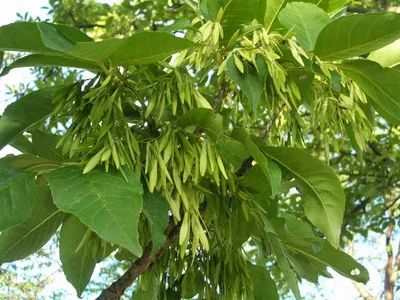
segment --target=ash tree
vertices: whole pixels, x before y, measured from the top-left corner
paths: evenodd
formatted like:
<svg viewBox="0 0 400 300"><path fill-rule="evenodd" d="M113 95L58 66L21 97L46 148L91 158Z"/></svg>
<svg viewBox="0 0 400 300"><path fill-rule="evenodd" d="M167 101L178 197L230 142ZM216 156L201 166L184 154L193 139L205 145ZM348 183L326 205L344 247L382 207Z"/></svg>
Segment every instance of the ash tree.
<svg viewBox="0 0 400 300"><path fill-rule="evenodd" d="M340 156L344 147L365 151L375 140L375 114L393 124L400 124L400 72L392 67L400 61L397 51L381 51L400 38L400 15L395 13L372 13L357 15L341 15L347 1L318 1L290 2L279 0L205 0L200 2L187 0L173 23L163 19L160 26L154 21L124 37L114 28L115 38L95 40L74 26L45 22L18 22L0 27L0 51L22 51L22 56L3 66L1 75L5 76L13 69L24 67L67 67L88 70L88 78L46 86L23 96L8 106L0 120L0 148L10 145L21 151L22 155L8 156L0 160L0 263L17 261L37 252L59 231L60 260L66 277L80 297L89 283L96 264L110 256L132 264L124 274L100 293L97 299L119 299L131 285L136 285L131 299L278 299L281 285L287 286L296 299L301 299L298 284L304 279L317 284L319 276L332 277L327 267L358 283L369 281L368 270L342 250L346 203L345 193L350 181L341 181L338 167L333 169L325 162ZM311 142L320 145L327 159L317 151L304 151ZM91 24L74 24L83 29Z"/></svg>

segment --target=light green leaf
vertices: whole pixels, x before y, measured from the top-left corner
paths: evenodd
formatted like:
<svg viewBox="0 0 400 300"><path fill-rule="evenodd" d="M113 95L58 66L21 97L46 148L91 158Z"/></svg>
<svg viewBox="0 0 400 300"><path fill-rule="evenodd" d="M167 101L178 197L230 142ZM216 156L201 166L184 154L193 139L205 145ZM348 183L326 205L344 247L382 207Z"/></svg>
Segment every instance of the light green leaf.
<svg viewBox="0 0 400 300"><path fill-rule="evenodd" d="M190 126L197 126L203 129L209 136L212 140L217 141L222 133L223 124L223 120L222 116L214 112L213 110L205 108L196 108L184 114L178 118L177 123L178 126L184 129Z"/></svg>
<svg viewBox="0 0 400 300"><path fill-rule="evenodd" d="M36 66L39 67L68 67L88 70L96 72L100 71L101 69L98 65L90 62L82 61L76 58L65 57L55 56L40 54L32 54L21 58L15 61L8 66L4 67L0 75L0 76L4 76L8 74L12 69L19 68Z"/></svg>
<svg viewBox="0 0 400 300"><path fill-rule="evenodd" d="M253 291L255 300L278 300L279 297L275 282L271 277L269 273L266 268L254 265L249 262L247 263L249 270L250 276L253 282Z"/></svg>
<svg viewBox="0 0 400 300"><path fill-rule="evenodd" d="M259 149L256 144L252 141L248 133L244 129L240 128L235 128L231 133L230 137L240 142L243 146L250 154L261 168L263 172L266 177L267 181L265 184L267 184L271 187L271 191L272 195L276 195L279 191L279 185L276 180L272 177L276 178L269 168L267 159L263 153Z"/></svg>
<svg viewBox="0 0 400 300"><path fill-rule="evenodd" d="M60 258L62 265L63 271L68 281L73 285L76 290L78 298L79 296L80 298L90 280L96 263L108 256L111 252L111 247L107 245L103 247L101 239L97 236L75 216L70 216L64 223L61 229L59 245L60 249Z"/></svg>
<svg viewBox="0 0 400 300"><path fill-rule="evenodd" d="M339 180L331 168L304 151L296 148L282 147L264 147L260 148L267 157L273 160L286 169L297 179L304 191L304 207L307 218L317 227L322 231L334 247L338 247L340 236L345 204L345 196Z"/></svg>
<svg viewBox="0 0 400 300"><path fill-rule="evenodd" d="M42 22L37 24L38 28L41 33L41 37L43 42L45 46L51 49L62 52L74 47L75 43L73 42L58 31L52 24Z"/></svg>
<svg viewBox="0 0 400 300"><path fill-rule="evenodd" d="M169 220L169 214L168 216L169 209L166 200L162 198L161 194L157 192L151 193L147 190L146 190L143 196L143 211L150 225L153 247L152 254L155 254L161 247L164 243L166 239L164 232L168 226Z"/></svg>
<svg viewBox="0 0 400 300"><path fill-rule="evenodd" d="M371 60L377 62L383 67L393 67L399 64L400 64L400 39L399 39L394 42L382 48L370 53L371 54L367 58Z"/></svg>
<svg viewBox="0 0 400 300"><path fill-rule="evenodd" d="M31 214L25 222L9 229L1 233L0 238L0 264L7 262L10 262L22 259L42 248L53 235L61 224L65 216L65 214L59 211L53 204L51 194L46 181L43 177L38 177L36 182L37 186L36 200L35 205Z"/></svg>
<svg viewBox="0 0 400 300"><path fill-rule="evenodd" d="M381 48L395 41L400 38L400 14L396 13L369 13L365 14L356 14L343 17L336 19L324 28L319 35L314 50L314 54L322 60L341 60L365 54Z"/></svg>
<svg viewBox="0 0 400 300"><path fill-rule="evenodd" d="M278 17L281 24L283 24L288 30L293 29L296 39L305 51L313 50L318 36L321 31L330 21L328 14L314 4L298 2L287 3L285 8L280 12Z"/></svg>
<svg viewBox="0 0 400 300"><path fill-rule="evenodd" d="M55 86L53 87L47 87L31 93L21 98L8 106L5 110L3 115L0 120L0 149L11 142L31 126L43 120L53 111L54 105L53 101L55 97L61 90L67 88L64 86Z"/></svg>
<svg viewBox="0 0 400 300"><path fill-rule="evenodd" d="M389 117L391 122L398 122L395 124L400 124L400 88L399 84L400 80L400 72L393 69L381 67L378 63L367 60L354 60L356 61L351 61L338 65L345 75L346 75L356 82L361 88L373 101L373 105L377 112L385 118Z"/></svg>
<svg viewBox="0 0 400 300"><path fill-rule="evenodd" d="M25 221L31 213L34 206L36 194L35 175L34 173L18 170L4 164L0 164L0 179L1 177L0 186L0 231L13 227Z"/></svg>
<svg viewBox="0 0 400 300"><path fill-rule="evenodd" d="M62 153L60 149L56 149L56 146L60 139L60 136L53 134L48 133L38 130L36 130L31 133L32 137L33 153L34 154L47 159L54 161L61 161L64 159Z"/></svg>
<svg viewBox="0 0 400 300"><path fill-rule="evenodd" d="M230 78L244 91L250 103L251 111L256 111L262 94L264 90L265 82L266 77L268 73L268 70L265 62L261 56L257 56L257 68L253 65L246 62L243 63L244 67L244 71L243 73L237 69L235 62L233 57L228 60L227 67L227 73Z"/></svg>
<svg viewBox="0 0 400 300"><path fill-rule="evenodd" d="M264 25L267 31L270 32L273 27L275 23L276 25L278 15L283 8L287 2L287 0L268 0L266 4L266 10L264 18Z"/></svg>
<svg viewBox="0 0 400 300"><path fill-rule="evenodd" d="M127 183L117 170L111 170L107 173L102 169L95 169L87 174L83 175L81 169L77 167L69 167L56 170L46 175L48 181L54 198L54 202L62 211L73 214L79 218L82 222L96 233L101 238L111 243L123 246L137 256L140 257L142 252L138 237L138 221L140 213L142 209L142 186L132 170L128 169L124 169L128 181Z"/></svg>
<svg viewBox="0 0 400 300"><path fill-rule="evenodd" d="M98 42L85 42L79 43L74 47L64 52L79 59L100 63L109 59L112 65L140 64L150 64L164 59L180 51L197 46L198 45L190 41L182 38L178 38L171 34L162 32L140 32L129 37L121 39L109 39Z"/></svg>

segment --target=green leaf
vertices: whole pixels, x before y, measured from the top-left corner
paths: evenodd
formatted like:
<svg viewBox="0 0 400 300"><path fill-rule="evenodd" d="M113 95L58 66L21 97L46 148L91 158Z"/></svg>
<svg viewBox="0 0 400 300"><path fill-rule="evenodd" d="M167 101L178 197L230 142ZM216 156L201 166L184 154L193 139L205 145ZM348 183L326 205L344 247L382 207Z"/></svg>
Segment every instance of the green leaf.
<svg viewBox="0 0 400 300"><path fill-rule="evenodd" d="M256 144L252 141L248 133L244 129L240 128L235 128L231 133L230 137L240 142L243 146L255 160L262 170L267 180L266 184L270 185L272 195L276 195L279 191L280 181L277 185L276 174L272 173L269 167L267 159L263 153L259 149ZM276 169L273 171L277 171Z"/></svg>
<svg viewBox="0 0 400 300"><path fill-rule="evenodd" d="M354 60L356 61L351 61L338 65L345 75L346 75L356 82L361 88L373 101L373 105L377 112L385 118L390 117L390 121L396 122L396 124L400 124L400 88L399 84L400 80L400 72L393 69L381 67L378 63L367 60Z"/></svg>
<svg viewBox="0 0 400 300"><path fill-rule="evenodd" d="M316 5L331 15L337 13L339 9L340 9L351 3L351 0L330 0L326 1L316 0L309 0L304 2L309 2L314 4Z"/></svg>
<svg viewBox="0 0 400 300"><path fill-rule="evenodd" d="M300 292L298 286L298 282L296 277L290 266L287 258L275 232L272 226L265 217L263 218L265 229L266 234L267 232L267 237L271 248L276 257L276 260L283 274L286 281L293 293L296 299L300 300L301 298Z"/></svg>
<svg viewBox="0 0 400 300"><path fill-rule="evenodd" d="M286 169L296 178L303 189L304 201L304 208L307 218L317 227L322 231L334 247L338 247L340 236L345 204L345 196L339 180L331 168L304 151L296 148L282 147L262 147L261 149L266 156L273 160Z"/></svg>
<svg viewBox="0 0 400 300"><path fill-rule="evenodd" d="M43 42L45 46L51 49L62 52L74 47L75 43L73 42L58 31L55 27L48 23L38 23L38 28L41 33L41 37Z"/></svg>
<svg viewBox="0 0 400 300"><path fill-rule="evenodd" d="M77 29L73 27L65 25L59 25L46 23L26 22L16 22L0 27L0 50L11 51L16 51L54 55L63 55L63 54L48 47L43 42L41 33L38 28L38 25L45 24L54 28L73 42L82 42L91 41L92 39Z"/></svg>
<svg viewBox="0 0 400 300"><path fill-rule="evenodd" d="M132 170L128 169L124 169L128 181L127 183L118 170L110 170L108 174L102 169L95 169L87 174L83 175L81 169L77 167L69 167L60 169L46 175L50 185L56 206L65 212L74 214L87 226L92 230L101 238L111 243L123 246L137 256L140 257L142 252L138 237L138 221L140 213L142 209L142 186Z"/></svg>
<svg viewBox="0 0 400 300"><path fill-rule="evenodd" d="M184 114L178 118L177 123L178 126L184 129L190 126L197 126L203 129L209 136L212 140L217 141L222 133L223 125L223 120L222 116L214 112L213 110L205 108L196 108Z"/></svg>
<svg viewBox="0 0 400 300"><path fill-rule="evenodd" d="M286 229L292 234L297 237L302 238L314 238L315 236L310 225L304 221L300 220L289 214L281 211L280 216L284 218L285 220Z"/></svg>
<svg viewBox="0 0 400 300"><path fill-rule="evenodd" d="M31 132L32 138L33 150L33 154L37 155L44 158L54 161L61 161L64 159L62 155L61 149L56 149L56 146L60 139L60 136L53 134L48 133L38 130L36 130Z"/></svg>
<svg viewBox="0 0 400 300"><path fill-rule="evenodd" d="M272 28L273 28L277 21L277 18L280 12L287 2L287 0L268 0L266 4L266 9L264 19L264 25L267 31L270 32Z"/></svg>
<svg viewBox="0 0 400 300"><path fill-rule="evenodd" d="M178 38L171 34L162 32L140 32L129 37L121 39L109 39L98 42L85 42L79 43L74 47L64 52L78 58L99 63L109 60L112 65L141 64L150 64L164 59L180 51L197 46L198 45L190 41L182 38Z"/></svg>
<svg viewBox="0 0 400 300"><path fill-rule="evenodd" d="M60 249L60 257L64 274L69 282L73 285L76 290L78 298L79 296L80 298L90 280L96 264L111 253L111 247L109 246L101 247L103 246L100 238L93 233L75 216L70 216L64 223L61 229L59 245Z"/></svg>
<svg viewBox="0 0 400 300"><path fill-rule="evenodd" d="M157 192L151 193L146 189L143 198L143 211L150 225L153 247L152 254L155 254L161 247L164 243L166 239L164 232L168 226L169 221L169 217L168 212L169 212L169 208L165 199Z"/></svg>
<svg viewBox="0 0 400 300"><path fill-rule="evenodd" d="M293 236L284 236L283 239L286 247L296 253L304 256L309 259L311 263L323 264L330 267L341 275L358 282L367 283L369 279L369 275L367 269L353 259L352 257L345 253L332 247L326 240L317 238L310 239L305 241ZM319 244L318 249L317 250L313 244Z"/></svg>
<svg viewBox="0 0 400 300"><path fill-rule="evenodd" d="M34 155L28 154L24 154L15 156L13 155L8 155L0 159L0 163L11 167L17 169L30 171L34 172L48 170L52 170L61 167L59 163L42 158Z"/></svg>
<svg viewBox="0 0 400 300"><path fill-rule="evenodd" d="M8 106L5 110L3 115L0 120L0 150L33 125L43 120L53 111L54 105L53 101L55 97L61 90L67 88L64 86L56 86L52 87L47 87L31 93L21 98Z"/></svg>
<svg viewBox="0 0 400 300"><path fill-rule="evenodd" d="M260 99L263 92L264 91L265 81L268 71L265 61L259 56L257 58L257 68L253 65L246 62L243 63L244 67L244 73L240 72L237 68L233 56L228 60L227 67L227 73L230 78L244 91L247 96L249 100L251 109L253 112L257 110Z"/></svg>
<svg viewBox="0 0 400 300"><path fill-rule="evenodd" d="M35 205L31 214L25 222L9 229L3 232L0 236L0 264L7 262L10 262L22 259L42 248L53 235L61 224L65 216L65 214L59 211L53 204L51 194L46 181L43 177L38 177L36 182L37 186L37 189Z"/></svg>
<svg viewBox="0 0 400 300"><path fill-rule="evenodd" d="M319 35L314 50L314 54L322 60L341 60L365 54L381 48L391 43L400 38L400 14L396 13L368 13L366 14L356 14L338 18L326 26Z"/></svg>
<svg viewBox="0 0 400 300"><path fill-rule="evenodd" d="M367 58L378 63L383 67L392 67L397 66L400 62L400 39L398 39L398 40L382 48L370 53L369 57Z"/></svg>
<svg viewBox="0 0 400 300"><path fill-rule="evenodd" d="M35 53L48 54L54 55L58 53L53 50L46 47L43 43L41 37L40 32L37 27L37 23L31 22L17 22L6 25L0 27L0 50L9 51L19 51Z"/></svg>
<svg viewBox="0 0 400 300"><path fill-rule="evenodd" d="M33 146L31 142L29 141L25 135L20 135L14 139L9 145L21 152L24 153L28 154L32 154L33 150Z"/></svg>
<svg viewBox="0 0 400 300"><path fill-rule="evenodd" d="M330 21L328 14L314 4L298 2L287 3L285 8L280 12L278 17L281 24L283 24L288 30L293 29L296 39L305 51L313 50L318 36L321 31Z"/></svg>
<svg viewBox="0 0 400 300"><path fill-rule="evenodd" d="M15 169L4 164L0 164L0 179L1 177L0 186L0 231L13 227L25 221L31 213L34 206L36 194L35 177L35 173L27 172Z"/></svg>
<svg viewBox="0 0 400 300"><path fill-rule="evenodd" d="M88 70L96 72L101 71L101 68L96 64L89 62L81 61L76 58L63 57L40 54L32 54L21 58L15 61L8 66L4 67L0 75L0 76L4 76L8 74L12 69L19 68L36 66L37 67L68 67Z"/></svg>
<svg viewBox="0 0 400 300"><path fill-rule="evenodd" d="M249 152L243 147L243 145L235 140L224 137L218 141L219 148L221 149L224 156L224 159L231 164L232 164L235 171L239 169L242 165L245 160L250 156Z"/></svg>
<svg viewBox="0 0 400 300"><path fill-rule="evenodd" d="M252 191L254 191L265 196L270 195L275 196L279 189L274 190L275 194L271 191L270 186L265 184L267 179L260 165L255 165L245 174L243 179L242 184ZM267 162L268 169L271 175L272 185L276 187L280 187L281 183L282 176L280 168L273 161L269 160Z"/></svg>
<svg viewBox="0 0 400 300"><path fill-rule="evenodd" d="M132 300L155 300L159 299L158 296L158 292L159 288L157 282L157 277L152 274L148 274L150 275L146 277L146 289L144 290L138 287L136 287L136 288L132 295Z"/></svg>
<svg viewBox="0 0 400 300"><path fill-rule="evenodd" d="M333 70L334 71L330 71L331 79L331 85L334 92L340 93L342 85L341 84L341 77L339 73L337 71Z"/></svg>
<svg viewBox="0 0 400 300"><path fill-rule="evenodd" d="M253 282L253 294L255 300L278 300L279 297L275 282L271 277L269 273L266 268L254 265L249 262L247 263L250 275Z"/></svg>
<svg viewBox="0 0 400 300"><path fill-rule="evenodd" d="M261 25L263 22L263 13L265 10L265 1L255 0L231 0L229 1L225 1L226 3L222 20L221 19L221 24L224 30L224 39L229 40L236 31L244 24L250 24L255 18Z"/></svg>
<svg viewBox="0 0 400 300"><path fill-rule="evenodd" d="M185 29L191 27L191 22L186 18L178 18L173 24L163 27L158 30L160 32L171 32L180 30Z"/></svg>

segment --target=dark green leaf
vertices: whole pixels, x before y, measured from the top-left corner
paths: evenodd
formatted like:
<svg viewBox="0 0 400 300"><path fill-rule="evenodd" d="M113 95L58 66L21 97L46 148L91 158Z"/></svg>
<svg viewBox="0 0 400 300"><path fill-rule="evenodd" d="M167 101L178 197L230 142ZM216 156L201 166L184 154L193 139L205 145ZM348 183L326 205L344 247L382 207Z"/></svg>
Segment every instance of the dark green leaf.
<svg viewBox="0 0 400 300"><path fill-rule="evenodd" d="M52 24L46 23L42 22L44 23L38 23L38 28L41 33L41 37L43 42L45 46L51 49L62 52L74 47L75 43L73 42L58 31Z"/></svg>
<svg viewBox="0 0 400 300"><path fill-rule="evenodd" d="M34 173L18 170L4 164L0 164L0 179L1 177L0 186L0 231L13 227L25 221L31 213L34 206L36 194L35 177Z"/></svg>
<svg viewBox="0 0 400 300"><path fill-rule="evenodd" d="M31 93L21 98L7 107L0 121L0 149L12 141L30 127L35 124L43 120L53 111L54 105L53 101L58 92L65 88L65 86L56 86L54 87L48 87Z"/></svg>
<svg viewBox="0 0 400 300"><path fill-rule="evenodd" d="M235 171L239 169L242 165L245 160L250 156L249 152L243 147L243 145L235 140L227 138L223 138L218 141L219 148L223 151L224 159L228 162L233 165Z"/></svg>
<svg viewBox="0 0 400 300"><path fill-rule="evenodd" d="M292 234L297 237L302 238L314 238L315 236L310 225L304 221L300 220L289 214L281 211L280 216L284 218L285 220L286 229Z"/></svg>
<svg viewBox="0 0 400 300"><path fill-rule="evenodd" d="M28 154L23 154L15 156L13 155L8 155L0 159L0 163L10 166L12 168L30 171L34 172L39 171L48 170L52 170L61 166L56 162L45 159L34 155Z"/></svg>
<svg viewBox="0 0 400 300"><path fill-rule="evenodd" d="M33 150L33 146L31 142L29 141L25 135L20 135L14 139L9 145L21 152L24 153L28 154L32 154Z"/></svg>
<svg viewBox="0 0 400 300"><path fill-rule="evenodd" d="M309 259L312 264L313 261L327 265L340 274L358 282L367 283L369 279L369 275L367 269L353 259L352 257L345 253L332 247L326 240L316 238L305 241L292 236L284 236L284 242L287 247L296 253L301 254ZM319 249L313 248L313 243L317 243L320 245Z"/></svg>
<svg viewBox="0 0 400 300"><path fill-rule="evenodd" d="M60 232L60 240L59 244L60 250L60 257L64 274L69 282L73 285L76 290L78 298L80 297L90 280L97 261L98 262L109 255L111 251L111 247L109 246L103 247L101 240L86 226L75 216L70 216L64 223Z"/></svg>
<svg viewBox="0 0 400 300"><path fill-rule="evenodd" d="M138 237L138 221L140 213L142 209L142 186L132 170L128 169L123 169L129 182L127 182L117 170L110 170L108 174L102 169L95 169L87 174L83 175L81 169L77 167L69 167L60 169L46 175L50 185L54 199L54 202L62 211L74 214L87 226L91 229L101 238L111 243L123 246L137 256L141 256L142 252Z"/></svg>
<svg viewBox="0 0 400 300"><path fill-rule="evenodd" d="M330 19L326 12L315 5L310 3L294 2L287 4L285 8L279 13L279 20L288 30L293 29L296 39L305 51L313 50L318 36L321 31L330 21Z"/></svg>
<svg viewBox="0 0 400 300"><path fill-rule="evenodd" d="M55 161L62 161L63 157L60 149L56 149L56 146L60 139L60 136L44 132L39 130L36 130L31 133L32 134L33 154L37 155L44 158Z"/></svg>
<svg viewBox="0 0 400 300"><path fill-rule="evenodd" d="M251 64L247 62L243 62L244 68L244 73L241 73L237 68L234 61L233 57L228 60L227 67L227 73L230 78L243 90L249 99L250 105L252 111L256 111L262 94L264 90L265 81L268 71L265 61L259 56L257 58L257 68Z"/></svg>
<svg viewBox="0 0 400 300"><path fill-rule="evenodd" d="M255 193L261 194L266 198L270 195L275 196L278 191L276 189L274 194L270 189L270 185L266 184L268 181L260 165L255 165L244 175L242 183L245 186L251 191L255 191ZM281 172L278 166L272 161L268 160L267 164L270 172L273 186L278 187L281 185L281 181L282 177Z"/></svg>
<svg viewBox="0 0 400 300"><path fill-rule="evenodd" d="M91 62L81 61L76 58L63 57L40 54L33 54L21 58L15 61L8 66L4 67L0 75L0 76L4 76L8 74L12 69L19 68L35 66L38 67L67 67L83 69L97 72L101 70L99 66Z"/></svg>
<svg viewBox="0 0 400 300"><path fill-rule="evenodd" d="M190 41L182 38L178 38L171 34L162 32L139 32L127 38L119 39L109 39L98 42L85 42L79 43L74 47L67 51L65 53L81 59L101 63L109 59L113 65L140 64L150 64L166 58L177 52L194 47L198 45Z"/></svg>
<svg viewBox="0 0 400 300"><path fill-rule="evenodd" d="M270 275L266 268L254 265L248 262L249 272L253 282L253 291L255 300L278 300L279 298L278 292L274 280L272 280Z"/></svg>
<svg viewBox="0 0 400 300"><path fill-rule="evenodd" d="M151 193L147 190L146 190L143 196L143 211L150 225L153 247L152 253L155 254L161 247L164 243L166 239L164 232L168 226L169 220L169 216L168 214L169 208L165 199L162 198L161 194L157 192Z"/></svg>
<svg viewBox="0 0 400 300"><path fill-rule="evenodd" d="M25 222L9 229L3 232L0 236L0 263L10 262L22 259L42 248L53 235L61 224L65 216L66 215L56 208L53 203L51 194L46 181L42 176L37 179L37 189L35 205L31 214Z"/></svg>
<svg viewBox="0 0 400 300"><path fill-rule="evenodd" d="M334 71L330 71L331 78L331 82L332 88L334 92L340 93L341 89L341 77L339 73L337 71L333 70Z"/></svg>
<svg viewBox="0 0 400 300"><path fill-rule="evenodd" d="M222 116L214 112L213 110L205 108L196 108L186 113L179 117L177 123L181 128L185 128L191 126L197 126L201 128L208 134L211 139L215 141L219 138L222 133L223 120Z"/></svg>
<svg viewBox="0 0 400 300"><path fill-rule="evenodd" d="M256 144L252 141L248 133L243 129L239 128L235 128L231 133L230 137L240 142L243 146L250 154L261 168L267 179L267 183L271 188L272 195L278 194L279 190L280 182L275 179L279 177L274 172L279 170L279 174L280 172L279 168L272 170L269 167L268 162L265 156L259 149Z"/></svg>
<svg viewBox="0 0 400 300"><path fill-rule="evenodd" d="M146 277L146 289L144 290L140 288L136 287L136 290L133 292L131 300L155 300L159 299L158 296L158 290L159 288L157 282L157 278L155 275L151 274L150 275Z"/></svg>
<svg viewBox="0 0 400 300"><path fill-rule="evenodd" d="M261 149L266 156L275 161L280 165L288 170L298 181L304 191L304 207L307 218L317 227L322 231L334 247L338 247L340 236L343 217L344 213L345 199L344 193L340 183L336 175L331 168L304 151L296 148L282 147L262 147Z"/></svg>
<svg viewBox="0 0 400 300"><path fill-rule="evenodd" d="M77 29L73 27L65 25L59 25L46 23L24 22L16 22L0 27L0 50L15 51L28 52L33 53L55 55L63 55L59 52L46 46L43 42L41 33L38 28L38 25L43 24L50 26L60 32L70 40L74 42L84 42L91 41L92 39Z"/></svg>
<svg viewBox="0 0 400 300"><path fill-rule="evenodd" d="M400 80L400 72L393 69L381 67L378 63L367 60L356 60L343 63L339 66L344 73L346 75L356 82L361 88L373 101L374 108L385 118L390 115L390 121L394 121L400 124L400 88L399 84Z"/></svg>
<svg viewBox="0 0 400 300"><path fill-rule="evenodd" d="M315 47L314 54L318 56L321 60L341 60L365 54L383 47L391 43L400 38L400 14L396 13L369 13L367 14L356 14L342 17L333 21L322 30L318 37Z"/></svg>

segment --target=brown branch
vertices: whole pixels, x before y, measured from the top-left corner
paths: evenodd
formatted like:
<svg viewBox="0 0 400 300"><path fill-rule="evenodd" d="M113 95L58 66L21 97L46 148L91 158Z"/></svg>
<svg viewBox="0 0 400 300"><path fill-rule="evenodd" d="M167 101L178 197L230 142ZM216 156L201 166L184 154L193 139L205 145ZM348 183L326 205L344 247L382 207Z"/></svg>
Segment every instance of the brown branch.
<svg viewBox="0 0 400 300"><path fill-rule="evenodd" d="M151 254L153 247L152 242L149 243L141 257L135 261L132 265L120 278L110 285L107 289L103 290L99 297L95 300L115 300L119 299L123 295L125 291L138 277L147 271L152 268L153 265L158 259L168 248L174 240L178 238L181 224L179 222L176 226L173 219L171 216L169 224L165 232L167 236L166 240L160 249L155 255L151 256Z"/></svg>
<svg viewBox="0 0 400 300"><path fill-rule="evenodd" d="M97 24L78 24L74 25L74 26L81 29L90 29L98 27L99 28L106 28L106 26L105 25Z"/></svg>
<svg viewBox="0 0 400 300"><path fill-rule="evenodd" d="M141 275L152 268L153 266L166 250L171 246L172 242L178 238L181 225L181 222L175 225L174 219L175 218L171 217L168 224L167 228L164 233L167 237L164 243L154 256L150 256L153 248L152 241L148 244L142 256L134 262L130 268L117 280L108 287L107 289L103 290L99 297L95 300L115 300L119 299L125 292L128 287ZM204 215L207 206L207 202L203 202L200 206L199 211L200 215Z"/></svg>
<svg viewBox="0 0 400 300"><path fill-rule="evenodd" d="M355 287L362 298L366 300L376 300L376 298L371 294L363 283L352 281L353 286ZM354 240L349 240L348 243L348 253L352 258L354 255Z"/></svg>
<svg viewBox="0 0 400 300"><path fill-rule="evenodd" d="M279 115L283 110L286 105L284 102L280 107L279 111L273 114L266 127L260 139L263 141L267 139L269 134L272 129L275 122ZM252 165L254 158L251 156L244 161L239 169L236 173L236 176L241 177L251 168L252 168L253 164Z"/></svg>
<svg viewBox="0 0 400 300"><path fill-rule="evenodd" d="M390 222L386 234L386 246L387 260L385 268L384 292L386 300L394 300L394 289L397 278L399 262L396 262L393 253L393 248L391 242L392 235L394 230L394 226L393 222ZM392 217L392 212L388 209L388 214L391 219ZM396 260L400 260L398 253Z"/></svg>

